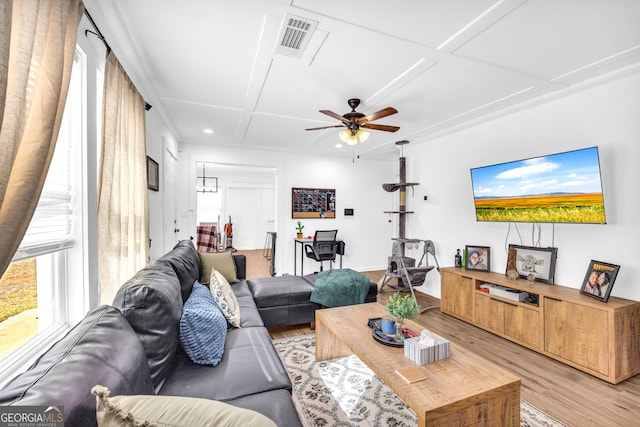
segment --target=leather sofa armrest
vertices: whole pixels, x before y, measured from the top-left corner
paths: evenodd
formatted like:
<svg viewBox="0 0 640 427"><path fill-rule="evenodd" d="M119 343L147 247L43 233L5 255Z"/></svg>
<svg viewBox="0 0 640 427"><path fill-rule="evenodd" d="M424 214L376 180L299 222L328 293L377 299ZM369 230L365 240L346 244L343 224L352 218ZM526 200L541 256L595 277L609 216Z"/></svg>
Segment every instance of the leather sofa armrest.
<svg viewBox="0 0 640 427"><path fill-rule="evenodd" d="M232 254L236 267L236 272L238 280L242 280L246 279L246 256L242 254Z"/></svg>

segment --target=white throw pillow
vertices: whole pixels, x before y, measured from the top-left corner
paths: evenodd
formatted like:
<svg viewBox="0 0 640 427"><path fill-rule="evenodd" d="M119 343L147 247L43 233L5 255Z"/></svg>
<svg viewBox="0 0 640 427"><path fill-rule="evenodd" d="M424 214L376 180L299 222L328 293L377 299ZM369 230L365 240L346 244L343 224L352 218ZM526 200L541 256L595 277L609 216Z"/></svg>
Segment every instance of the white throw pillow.
<svg viewBox="0 0 640 427"><path fill-rule="evenodd" d="M233 292L231 286L222 273L221 273L214 268L212 268L210 277L209 286L213 298L227 320L233 327L240 327L240 310L237 298Z"/></svg>
<svg viewBox="0 0 640 427"><path fill-rule="evenodd" d="M97 399L96 412L97 423L99 427L165 426L183 427L214 427L219 426L250 427L276 427L275 423L266 416L255 411L234 406L218 401L200 398L176 396L148 395L126 395L109 397L109 390L105 387L96 384L91 390Z"/></svg>

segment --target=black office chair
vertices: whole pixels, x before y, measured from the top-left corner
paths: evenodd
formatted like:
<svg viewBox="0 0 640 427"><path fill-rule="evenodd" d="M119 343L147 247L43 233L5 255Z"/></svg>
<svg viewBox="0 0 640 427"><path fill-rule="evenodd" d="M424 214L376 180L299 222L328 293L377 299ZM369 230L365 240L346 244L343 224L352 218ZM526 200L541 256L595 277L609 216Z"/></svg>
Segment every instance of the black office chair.
<svg viewBox="0 0 640 427"><path fill-rule="evenodd" d="M319 262L320 262L320 271L323 271L323 261L327 261L334 262L336 258L337 248L336 240L337 230L324 230L322 231L316 231L312 244L305 245L305 252L307 257Z"/></svg>

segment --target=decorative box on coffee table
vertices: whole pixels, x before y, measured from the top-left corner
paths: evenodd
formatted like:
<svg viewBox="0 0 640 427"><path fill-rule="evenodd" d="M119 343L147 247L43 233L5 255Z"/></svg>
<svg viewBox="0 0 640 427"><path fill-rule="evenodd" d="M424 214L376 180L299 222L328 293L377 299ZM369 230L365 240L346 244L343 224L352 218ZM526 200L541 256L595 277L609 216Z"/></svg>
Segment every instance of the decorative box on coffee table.
<svg viewBox="0 0 640 427"><path fill-rule="evenodd" d="M408 338L404 340L404 355L418 365L423 365L431 363L450 357L451 354L449 341L432 332L425 329L420 335L412 338ZM425 343L426 339L430 343Z"/></svg>

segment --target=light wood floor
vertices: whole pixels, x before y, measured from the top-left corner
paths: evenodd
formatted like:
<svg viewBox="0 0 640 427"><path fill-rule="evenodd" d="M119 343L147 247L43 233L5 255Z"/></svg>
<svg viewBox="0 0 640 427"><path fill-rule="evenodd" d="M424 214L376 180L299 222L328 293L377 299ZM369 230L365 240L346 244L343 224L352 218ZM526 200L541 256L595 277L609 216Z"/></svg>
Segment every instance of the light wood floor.
<svg viewBox="0 0 640 427"><path fill-rule="evenodd" d="M437 309L432 309L414 318L416 322L451 341L470 350L519 377L522 381L521 398L569 426L583 427L590 426L640 426L640 374L617 385L613 385L582 372L442 313ZM262 250L254 251L238 251L247 255L247 278L268 277L268 264L262 255ZM313 333L307 324L292 327L270 328L270 334L275 338ZM423 293L417 292L418 303L423 307L439 305L439 300ZM385 271L364 272L373 282L378 282ZM382 292L378 297L378 302L384 303L391 294Z"/></svg>

